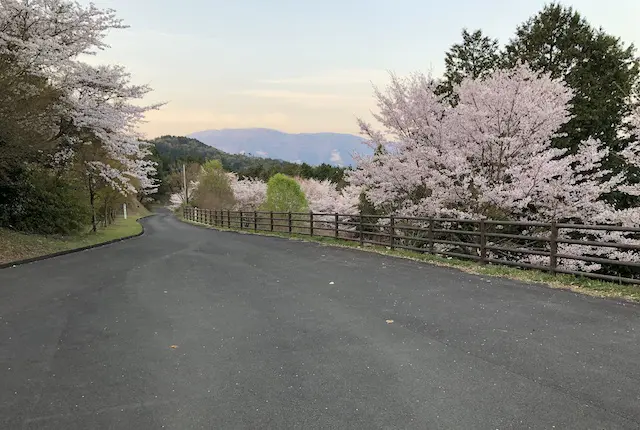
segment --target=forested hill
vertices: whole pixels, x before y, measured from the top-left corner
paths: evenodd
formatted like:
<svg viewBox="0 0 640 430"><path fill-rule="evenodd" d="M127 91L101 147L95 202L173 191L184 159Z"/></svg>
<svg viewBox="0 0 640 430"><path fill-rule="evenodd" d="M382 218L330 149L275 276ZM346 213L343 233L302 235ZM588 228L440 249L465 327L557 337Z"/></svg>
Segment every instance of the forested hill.
<svg viewBox="0 0 640 430"><path fill-rule="evenodd" d="M277 173L283 173L293 176L311 177L322 180L327 179L337 183L342 181L344 169L327 164L322 164L318 166L311 166L305 163L299 164L271 158L264 158L243 154L231 154L205 144L196 139L182 136L175 136L165 135L149 141L155 146L157 154L161 161L164 169L168 171L175 171L184 163L195 163L202 164L206 161L214 159L220 160L225 170L235 172L241 175L259 178L265 180Z"/></svg>

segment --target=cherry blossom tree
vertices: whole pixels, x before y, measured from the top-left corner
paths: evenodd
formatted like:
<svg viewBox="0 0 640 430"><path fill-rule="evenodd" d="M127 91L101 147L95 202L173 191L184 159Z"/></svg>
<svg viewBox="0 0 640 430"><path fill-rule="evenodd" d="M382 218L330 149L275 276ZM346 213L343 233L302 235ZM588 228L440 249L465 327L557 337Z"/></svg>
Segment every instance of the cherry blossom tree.
<svg viewBox="0 0 640 430"><path fill-rule="evenodd" d="M192 201L194 195L194 191L199 187L199 181L195 181L191 180L193 181L189 181L189 186L187 190L188 195L186 197L184 189L176 193L172 193L169 198L169 203L167 207L173 210L180 208L182 206L187 204L187 200Z"/></svg>
<svg viewBox="0 0 640 430"><path fill-rule="evenodd" d="M314 225L318 227L323 227L328 228L329 224L335 223L335 213L342 214L338 217L338 221L345 221L349 219L351 215L356 214L360 196L361 188L350 184L338 191L335 184L328 180L321 181L313 178L296 178L305 194L310 210L315 213L328 215L316 215ZM354 230L356 226L350 225L345 225L341 229L348 230Z"/></svg>
<svg viewBox="0 0 640 430"><path fill-rule="evenodd" d="M394 77L388 94L376 93L381 110L377 118L386 130L382 134L363 122L362 131L380 151L371 157L359 157L359 165L348 177L351 183L364 186L367 197L376 205L401 215L478 217L499 216L513 219L548 220L552 219L601 220L611 215L611 208L597 200L599 196L621 183L621 176L612 177L600 166L607 153L595 139L584 142L575 156L551 147L551 139L559 128L569 117L567 105L572 93L565 84L546 75L537 75L524 64L512 70L495 72L486 79L466 79L455 90L461 102L454 108L448 108L434 92L436 82L419 74L403 81Z"/></svg>
<svg viewBox="0 0 640 430"><path fill-rule="evenodd" d="M236 203L235 210L257 210L263 204L266 199L267 184L259 179L247 178L239 179L237 174L233 173L228 173L229 180L233 191Z"/></svg>
<svg viewBox="0 0 640 430"><path fill-rule="evenodd" d="M628 163L637 168L640 169L640 105L630 114L629 122L635 135L636 139L634 142L622 151L622 156L626 159ZM640 183L634 184L625 184L620 190L632 196L640 196ZM636 222L640 224L640 217Z"/></svg>
<svg viewBox="0 0 640 430"><path fill-rule="evenodd" d="M305 194L311 211L319 213L326 213L330 214L339 213L353 214L357 209L358 201L359 203L360 188L352 185L349 185L342 190L338 191L335 184L328 180L319 180L312 178L296 178Z"/></svg>
<svg viewBox="0 0 640 430"><path fill-rule="evenodd" d="M122 66L92 66L80 61L80 55L91 55L108 47L104 40L108 30L126 28L111 9L102 10L92 4L85 6L66 0L3 0L0 6L0 57L11 61L17 74L27 73L46 78L49 84L62 93L58 109L57 129L51 131L51 141L59 142L58 152L52 157L55 162L79 162L87 179L92 207L96 188L104 184L123 194L152 194L158 189L152 178L156 165L148 159L149 150L137 128L148 111L158 109L162 104L141 106L138 102L152 90L148 86L132 84L130 76Z"/></svg>
<svg viewBox="0 0 640 430"><path fill-rule="evenodd" d="M143 119L146 112L160 108L162 104L143 106L136 105L131 101L141 99L152 90L147 85L134 85L130 83L130 75L120 66L90 66L86 64L79 64L64 80L67 97L67 116L73 129L81 137L77 143L101 146L102 159L91 158L83 160L89 169L97 174L113 188L125 194L140 192L147 194L153 193L158 188L151 178L155 170L155 163L144 158L150 154L148 144L143 142L143 136L137 130L137 126ZM137 187L132 183L132 179L137 180Z"/></svg>
<svg viewBox="0 0 640 430"><path fill-rule="evenodd" d="M513 69L497 71L484 79L466 79L454 89L460 103L451 108L436 95L437 81L418 73L403 80L393 75L387 92L375 91L379 109L375 117L382 126L382 132L360 120L361 130L376 151L374 156L357 156L358 167L346 176L351 184L364 187L367 198L377 207L395 215L471 218L492 218L529 221L559 221L594 223L619 223L621 214L599 197L623 185L623 175L614 175L602 167L603 160L608 156L608 149L592 138L581 143L575 155L553 147L550 142L570 116L568 107L573 94L564 82L532 71L527 65L519 65ZM601 255L611 251L568 244L559 251L579 255ZM598 238L625 241L624 235L593 231L580 234L590 234ZM587 270L599 270L599 264L578 263L568 260L562 264ZM637 153L633 147L624 154L632 161ZM622 252L618 258L636 259L637 255Z"/></svg>
<svg viewBox="0 0 640 430"><path fill-rule="evenodd" d="M66 0L3 0L0 6L0 55L8 55L31 73L41 73L50 78L64 75L67 70L74 67L75 60L82 54L91 55L108 47L104 40L108 30L127 28L116 16L115 11L111 9L102 10L92 4L85 6Z"/></svg>

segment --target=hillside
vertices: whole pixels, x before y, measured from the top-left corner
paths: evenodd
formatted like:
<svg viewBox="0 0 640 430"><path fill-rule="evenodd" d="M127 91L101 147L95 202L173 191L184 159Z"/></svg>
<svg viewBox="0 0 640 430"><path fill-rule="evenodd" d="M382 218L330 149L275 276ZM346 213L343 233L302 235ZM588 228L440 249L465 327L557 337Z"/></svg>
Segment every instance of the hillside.
<svg viewBox="0 0 640 430"><path fill-rule="evenodd" d="M259 156L271 157L292 162L305 162L312 165L325 163L335 165L349 166L354 164L352 156L353 152L370 153L371 149L362 143L362 138L351 134L331 133L306 133L292 134L270 129L260 128L252 128L250 129L229 129L201 131L188 135L208 145L233 154L251 154Z"/></svg>
<svg viewBox="0 0 640 430"><path fill-rule="evenodd" d="M277 159L260 157L243 154L231 154L216 148L207 145L196 139L182 136L171 136L167 135L156 138L150 141L155 147L155 151L161 164L162 175L167 175L172 171L179 171L183 162L195 162L202 165L206 160L219 159L225 169L243 175L260 178L266 180L275 173L283 173L294 176L313 177L319 179L329 179L335 182L341 182L344 169L326 164L312 166L306 163L294 163Z"/></svg>
<svg viewBox="0 0 640 430"><path fill-rule="evenodd" d="M154 144L160 156L172 162L176 160L186 160L200 163L201 164L210 159L217 159L221 161L225 169L232 171L240 171L259 164L268 168L272 166L281 166L286 163L281 160L266 158L261 158L240 154L231 154L208 145L196 139L180 136L162 136L149 141Z"/></svg>

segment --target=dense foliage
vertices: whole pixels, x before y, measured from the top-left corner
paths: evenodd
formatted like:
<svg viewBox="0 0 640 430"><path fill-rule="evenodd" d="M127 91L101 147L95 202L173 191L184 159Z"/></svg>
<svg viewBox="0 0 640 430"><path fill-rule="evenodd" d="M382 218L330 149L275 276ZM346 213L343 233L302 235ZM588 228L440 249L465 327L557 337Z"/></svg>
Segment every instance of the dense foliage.
<svg viewBox="0 0 640 430"><path fill-rule="evenodd" d="M80 60L81 54L91 54L106 48L104 39L108 31L125 27L112 10L102 10L93 5L85 6L66 0L8 0L0 3L0 138L0 188L3 198L0 204L0 226L42 233L68 233L82 229L87 223L87 206L94 231L100 221L107 223L113 220L115 205L119 205L127 198L142 198L155 192L158 184L154 179L155 164L150 158L149 149L135 129L147 111L159 108L160 104L145 106L138 102L152 90L148 86L134 85L124 67L106 65L92 66Z"/></svg>
<svg viewBox="0 0 640 430"><path fill-rule="evenodd" d="M239 179L250 178L265 182L278 173L294 177L310 178L332 181L340 186L344 184L343 178L345 169L327 164L322 164L318 166L311 166L306 163L298 164L276 159L255 157L242 154L230 154L191 138L174 136L163 136L150 141L154 146L155 156L154 160L158 162L160 178L168 187L161 191L167 194L176 193L182 189L181 181L182 165L200 165L210 160L219 160L225 170L236 173ZM194 179L192 174L190 180Z"/></svg>
<svg viewBox="0 0 640 430"><path fill-rule="evenodd" d="M482 219L486 218L515 221L562 222L638 225L638 209L619 210L602 197L614 190L630 197L636 195L637 187L621 172L612 172L604 167L612 148L598 139L588 138L571 150L554 147L553 140L572 117L569 107L574 93L563 80L533 71L528 65L519 65L512 69L499 69L484 78L466 78L453 90L458 100L454 107L437 93L438 82L420 74L404 79L394 77L386 92L376 91L380 111L375 115L382 129L361 121L362 132L369 137L368 143L377 150L374 156L360 157L357 168L347 174L350 184L363 187L367 199L384 213L408 216ZM640 257L637 252L619 252L591 246L562 244L559 248L562 254L613 258L636 262ZM590 240L613 241L621 243L635 243L632 237L621 233L601 231L583 232L566 230L574 239L587 235ZM563 268L600 271L602 265L562 259ZM638 165L636 142L617 155L628 163ZM541 257L517 257L540 264L549 263ZM629 122L637 125L636 115Z"/></svg>
<svg viewBox="0 0 640 430"><path fill-rule="evenodd" d="M301 188L299 183L293 178L280 173L273 176L267 183L266 199L261 208L264 210L278 212L302 212L308 210L308 203L304 193Z"/></svg>
<svg viewBox="0 0 640 430"><path fill-rule="evenodd" d="M193 193L193 205L205 209L233 209L235 202L234 193L230 183L230 179L224 170L219 160L210 160L204 164L198 180L198 184Z"/></svg>
<svg viewBox="0 0 640 430"><path fill-rule="evenodd" d="M483 35L480 29L472 33L463 30L462 43L454 44L447 54L444 80L439 85L439 93L447 96L449 101L456 101L451 89L465 78L477 78L486 76L499 68L511 68L525 61L535 72L548 73L551 78L563 80L573 92L567 108L571 116L558 130L552 141L553 146L575 153L582 142L591 138L597 139L610 150L603 163L604 167L615 173L623 173L630 181L640 181L639 170L628 163L621 153L631 142L630 130L625 121L637 105L640 88L640 60L633 45L627 45L617 37L591 25L581 14L570 7L555 3L549 3L538 13L517 27L514 36L501 51L496 40ZM604 194L607 200L619 208L628 208L640 203L638 198L614 191Z"/></svg>

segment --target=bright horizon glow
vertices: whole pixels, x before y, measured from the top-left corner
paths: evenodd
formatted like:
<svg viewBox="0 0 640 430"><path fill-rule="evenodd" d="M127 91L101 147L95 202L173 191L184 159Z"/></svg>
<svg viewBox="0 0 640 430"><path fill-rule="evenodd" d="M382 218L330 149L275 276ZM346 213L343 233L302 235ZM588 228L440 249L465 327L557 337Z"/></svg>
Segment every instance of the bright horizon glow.
<svg viewBox="0 0 640 430"><path fill-rule="evenodd" d="M130 28L114 31L106 40L112 47L89 60L93 63L121 64L131 72L135 83L149 83L154 90L145 101L169 103L159 111L149 113L141 129L151 138L164 134L183 135L207 129L240 128L272 128L287 132L340 132L358 134L356 117L371 118L370 112L376 109L371 84L385 87L389 70L402 76L418 70L440 76L444 69L444 55L451 45L460 41L462 28L479 29L504 45L514 33L516 26L541 10L546 2L537 0L504 0L432 2L421 0L364 0L309 2L293 2L285 0L240 0L233 2L218 0L94 0L97 7L114 9ZM625 44L640 45L636 22L640 12L638 0L577 0L568 3L593 25L621 38Z"/></svg>

